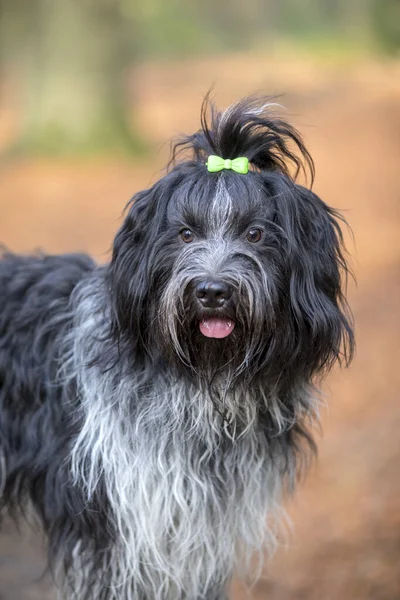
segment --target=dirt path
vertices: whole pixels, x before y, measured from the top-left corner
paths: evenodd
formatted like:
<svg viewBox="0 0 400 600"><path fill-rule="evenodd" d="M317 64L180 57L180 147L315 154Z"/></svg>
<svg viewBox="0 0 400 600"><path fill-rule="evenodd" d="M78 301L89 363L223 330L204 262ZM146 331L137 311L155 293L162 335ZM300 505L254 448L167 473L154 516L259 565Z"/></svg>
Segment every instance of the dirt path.
<svg viewBox="0 0 400 600"><path fill-rule="evenodd" d="M399 298L400 286L400 204L399 200L400 94L389 67L368 66L346 76L288 63L273 80L273 92L289 88L288 103L294 113L316 161L317 175L315 189L327 202L344 209L354 231L357 246L354 264L359 287L351 285L350 298L357 323L358 354L350 371L333 373L326 385L330 408L322 413L323 429L318 463L288 506L295 529L286 549L281 547L269 566L265 578L253 589L253 600L400 600L400 512L397 507L400 496L400 440ZM134 191L147 184L161 166L161 157L143 164L93 164L28 162L1 166L0 239L17 251L40 246L49 251L85 250L104 260L125 201ZM200 61L195 67L183 65L177 68L153 66L139 70L137 92L142 123L152 123L151 136L158 143L180 130L190 130L197 122L199 100L209 81L218 80L218 72L225 73L219 96L225 101L255 89L267 88L268 78L259 67L249 68L243 81L228 78L231 62L205 65ZM49 583L32 583L41 575L42 563L37 541L21 541L11 530L0 538L0 600L54 600ZM245 594L235 585L234 600L244 600Z"/></svg>

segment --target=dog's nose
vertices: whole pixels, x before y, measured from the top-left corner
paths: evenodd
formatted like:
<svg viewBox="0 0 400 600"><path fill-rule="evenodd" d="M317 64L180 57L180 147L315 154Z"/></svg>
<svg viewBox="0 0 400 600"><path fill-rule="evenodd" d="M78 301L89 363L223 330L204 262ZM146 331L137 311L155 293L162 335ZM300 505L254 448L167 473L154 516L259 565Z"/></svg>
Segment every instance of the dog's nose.
<svg viewBox="0 0 400 600"><path fill-rule="evenodd" d="M227 299L231 298L232 292L231 287L225 282L218 280L209 280L207 281L202 281L196 285L196 296L205 307L212 308L221 307Z"/></svg>

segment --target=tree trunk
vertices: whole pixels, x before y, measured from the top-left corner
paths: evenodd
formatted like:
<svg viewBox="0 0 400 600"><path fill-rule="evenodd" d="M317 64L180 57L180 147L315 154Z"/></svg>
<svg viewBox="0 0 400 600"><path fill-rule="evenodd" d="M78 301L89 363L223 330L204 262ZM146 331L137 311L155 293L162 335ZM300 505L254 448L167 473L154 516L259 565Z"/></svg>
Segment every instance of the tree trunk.
<svg viewBox="0 0 400 600"><path fill-rule="evenodd" d="M3 0L2 39L6 60L11 60L20 77L19 102L22 117L21 142L28 150L55 153L135 149L136 141L130 129L127 114L127 92L125 84L125 69L129 56L126 43L129 23L124 17L120 0Z"/></svg>

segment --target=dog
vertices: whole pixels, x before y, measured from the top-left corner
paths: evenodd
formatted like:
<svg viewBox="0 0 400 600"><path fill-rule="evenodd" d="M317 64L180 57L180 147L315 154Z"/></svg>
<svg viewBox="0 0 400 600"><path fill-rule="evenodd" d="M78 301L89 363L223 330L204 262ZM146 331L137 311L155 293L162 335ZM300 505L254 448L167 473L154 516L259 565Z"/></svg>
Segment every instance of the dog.
<svg viewBox="0 0 400 600"><path fill-rule="evenodd" d="M115 238L110 264L97 266L86 254L20 256L5 251L0 262L0 491L2 514L38 519L48 539L49 564L61 598L68 600L224 600L234 571L246 576L255 554L272 551L276 534L275 520L285 491L292 489L302 468L316 449L311 430L317 416L316 384L335 362L349 364L354 348L353 323L344 292L348 269L341 228L342 216L295 179L302 169L314 176L314 165L299 133L262 99L250 97L219 113L207 98L201 112L201 130L177 142L168 171L149 189L137 193L128 205L125 219Z"/></svg>

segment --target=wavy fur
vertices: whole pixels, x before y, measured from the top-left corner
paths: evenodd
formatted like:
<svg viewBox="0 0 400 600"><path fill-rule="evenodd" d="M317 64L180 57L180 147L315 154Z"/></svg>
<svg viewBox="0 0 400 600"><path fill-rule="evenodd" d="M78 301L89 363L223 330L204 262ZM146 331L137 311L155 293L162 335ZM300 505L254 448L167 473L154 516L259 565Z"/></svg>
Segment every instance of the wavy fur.
<svg viewBox="0 0 400 600"><path fill-rule="evenodd" d="M315 447L309 428L316 417L315 382L337 362L351 360L354 344L351 321L343 290L347 270L339 215L312 192L294 182L296 174L303 166L313 174L313 163L298 133L288 124L270 114L268 104L253 98L241 102L221 113L203 106L201 130L176 145L172 169L150 189L138 193L129 205L127 215L115 239L111 264L100 268L84 255L22 257L6 253L0 263L0 492L2 507L17 519L32 505L48 537L50 565L63 600L223 600L234 569L249 572L253 555L273 550L282 494L290 488ZM204 163L211 152L228 159L247 155L253 169L245 176L226 171L210 175ZM229 287L230 295L221 306L204 307L194 291L202 281L218 281ZM217 317L234 321L234 331L224 339L209 339L200 334L199 321ZM261 231L260 242L250 244L246 233L254 226ZM182 242L181 229L191 230L190 243Z"/></svg>

